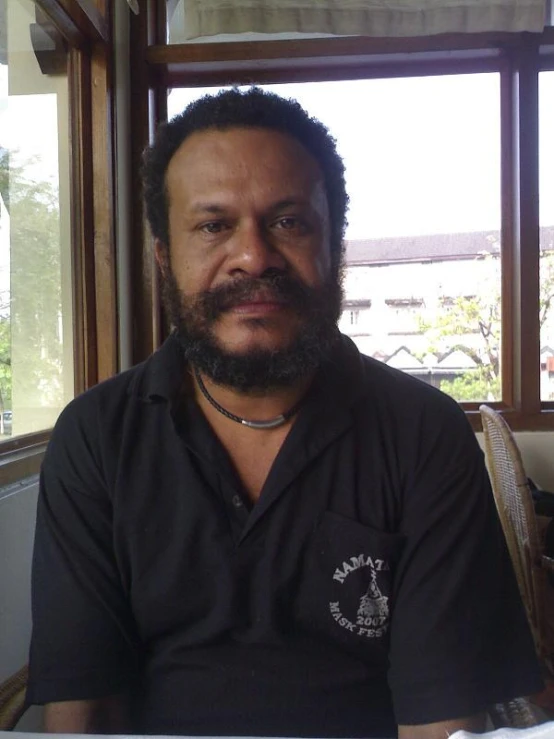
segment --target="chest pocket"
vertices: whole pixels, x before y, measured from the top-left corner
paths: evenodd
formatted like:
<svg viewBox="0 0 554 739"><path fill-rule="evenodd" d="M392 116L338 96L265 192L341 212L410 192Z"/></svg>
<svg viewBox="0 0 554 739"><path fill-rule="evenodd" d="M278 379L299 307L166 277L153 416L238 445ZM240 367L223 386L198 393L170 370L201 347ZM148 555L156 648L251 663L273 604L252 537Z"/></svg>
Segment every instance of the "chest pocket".
<svg viewBox="0 0 554 739"><path fill-rule="evenodd" d="M386 659L392 605L391 598L395 566L401 552L404 539L402 535L386 533L331 512L326 512L314 533L305 557L302 580L296 605L296 618L300 627L331 639L347 649L354 651L357 656L371 655L373 660L380 650L384 661Z"/></svg>

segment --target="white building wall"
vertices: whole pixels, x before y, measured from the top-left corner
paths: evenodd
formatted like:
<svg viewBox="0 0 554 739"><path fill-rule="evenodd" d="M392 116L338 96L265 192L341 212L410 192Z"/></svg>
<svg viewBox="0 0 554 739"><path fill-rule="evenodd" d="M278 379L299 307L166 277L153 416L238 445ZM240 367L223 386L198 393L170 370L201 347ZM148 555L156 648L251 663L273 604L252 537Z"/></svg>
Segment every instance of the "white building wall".
<svg viewBox="0 0 554 739"><path fill-rule="evenodd" d="M388 361L395 353L404 348L430 369L438 364L438 359L456 344L462 344L479 352L483 351L484 345L477 321L467 327L468 331L451 337L432 335L421 330L422 322L432 325L445 309L445 302L481 294L488 301L500 301L500 259L490 256L452 260L411 262L369 265L348 265L345 271L345 309L339 323L340 330L351 337L363 353ZM547 365L547 357L554 357L554 302L541 332L542 361L541 382L541 396L543 400L554 400L554 364ZM460 370L474 366L472 360L458 353L456 358L461 361ZM370 301L370 307L356 307L360 301ZM412 364L409 360L402 368L410 371ZM352 312L357 312L357 320L352 321Z"/></svg>

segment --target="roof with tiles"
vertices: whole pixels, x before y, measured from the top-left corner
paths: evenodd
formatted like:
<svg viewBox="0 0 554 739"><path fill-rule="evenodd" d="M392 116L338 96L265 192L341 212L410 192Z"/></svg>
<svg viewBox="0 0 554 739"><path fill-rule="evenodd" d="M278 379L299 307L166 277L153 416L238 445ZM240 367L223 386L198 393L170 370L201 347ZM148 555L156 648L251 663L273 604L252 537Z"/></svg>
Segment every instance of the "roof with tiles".
<svg viewBox="0 0 554 739"><path fill-rule="evenodd" d="M347 265L384 264L404 262L439 261L458 259L473 259L482 254L500 254L500 231L481 231L461 233L379 238L375 239L346 241L346 261ZM554 226L541 227L541 251L554 250Z"/></svg>

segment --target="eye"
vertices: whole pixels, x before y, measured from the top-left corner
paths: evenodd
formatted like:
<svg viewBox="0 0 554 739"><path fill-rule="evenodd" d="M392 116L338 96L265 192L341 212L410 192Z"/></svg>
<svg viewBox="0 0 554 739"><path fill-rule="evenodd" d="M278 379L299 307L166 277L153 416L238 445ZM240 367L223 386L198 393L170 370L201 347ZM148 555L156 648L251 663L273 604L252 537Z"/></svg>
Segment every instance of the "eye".
<svg viewBox="0 0 554 739"><path fill-rule="evenodd" d="M202 224L198 229L209 234L218 234L222 232L226 228L226 224L221 221L213 221Z"/></svg>
<svg viewBox="0 0 554 739"><path fill-rule="evenodd" d="M303 226L300 220L295 216L288 216L277 219L274 224L276 226L281 229L289 231L294 230L300 230Z"/></svg>

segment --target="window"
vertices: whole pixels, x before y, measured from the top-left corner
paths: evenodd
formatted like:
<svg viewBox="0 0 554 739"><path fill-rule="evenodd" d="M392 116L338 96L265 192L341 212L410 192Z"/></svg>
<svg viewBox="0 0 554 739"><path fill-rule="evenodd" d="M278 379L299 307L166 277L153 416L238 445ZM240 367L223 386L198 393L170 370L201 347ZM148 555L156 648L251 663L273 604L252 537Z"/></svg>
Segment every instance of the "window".
<svg viewBox="0 0 554 739"><path fill-rule="evenodd" d="M539 320L540 324L541 400L546 401L554 401L554 228L554 71L544 71L539 76L539 151L540 183L540 297Z"/></svg>
<svg viewBox="0 0 554 739"><path fill-rule="evenodd" d="M36 7L30 0L16 0L7 5L7 49L0 62L0 176L2 185L0 195L0 438L27 434L51 428L61 410L74 395L73 330L73 304L71 270L71 228L67 54L60 36L53 41L36 21ZM41 51L58 41L55 64L41 57Z"/></svg>
<svg viewBox="0 0 554 739"><path fill-rule="evenodd" d="M0 485L37 472L49 433L63 407L79 392L115 370L112 324L115 320L114 301L106 297L114 288L112 174L110 162L111 130L110 126L108 50L110 3L103 1L81 7L82 3L32 0L0 0L0 469ZM98 326L104 329L101 348L96 341Z"/></svg>
<svg viewBox="0 0 554 739"><path fill-rule="evenodd" d="M134 126L146 144L152 119L166 119L203 91L231 84L259 84L293 96L330 127L345 158L353 201L347 243L346 303L340 329L351 335L362 351L439 386L460 401L477 429L479 402L491 402L505 414L514 430L551 428L554 403L543 377L552 372L549 306L538 293L547 289L546 247L551 218L541 204L541 246L539 250L538 83L540 75L541 203L554 201L548 190L553 169L548 96L554 61L554 29L539 34L487 34L409 39L322 38L270 40L225 37L181 44L178 2L170 2L161 11L150 2L151 17L143 19L135 58L146 57L142 79L152 79L154 91L141 122ZM372 302L368 312L350 304L363 298ZM137 81L135 95L142 95Z"/></svg>

